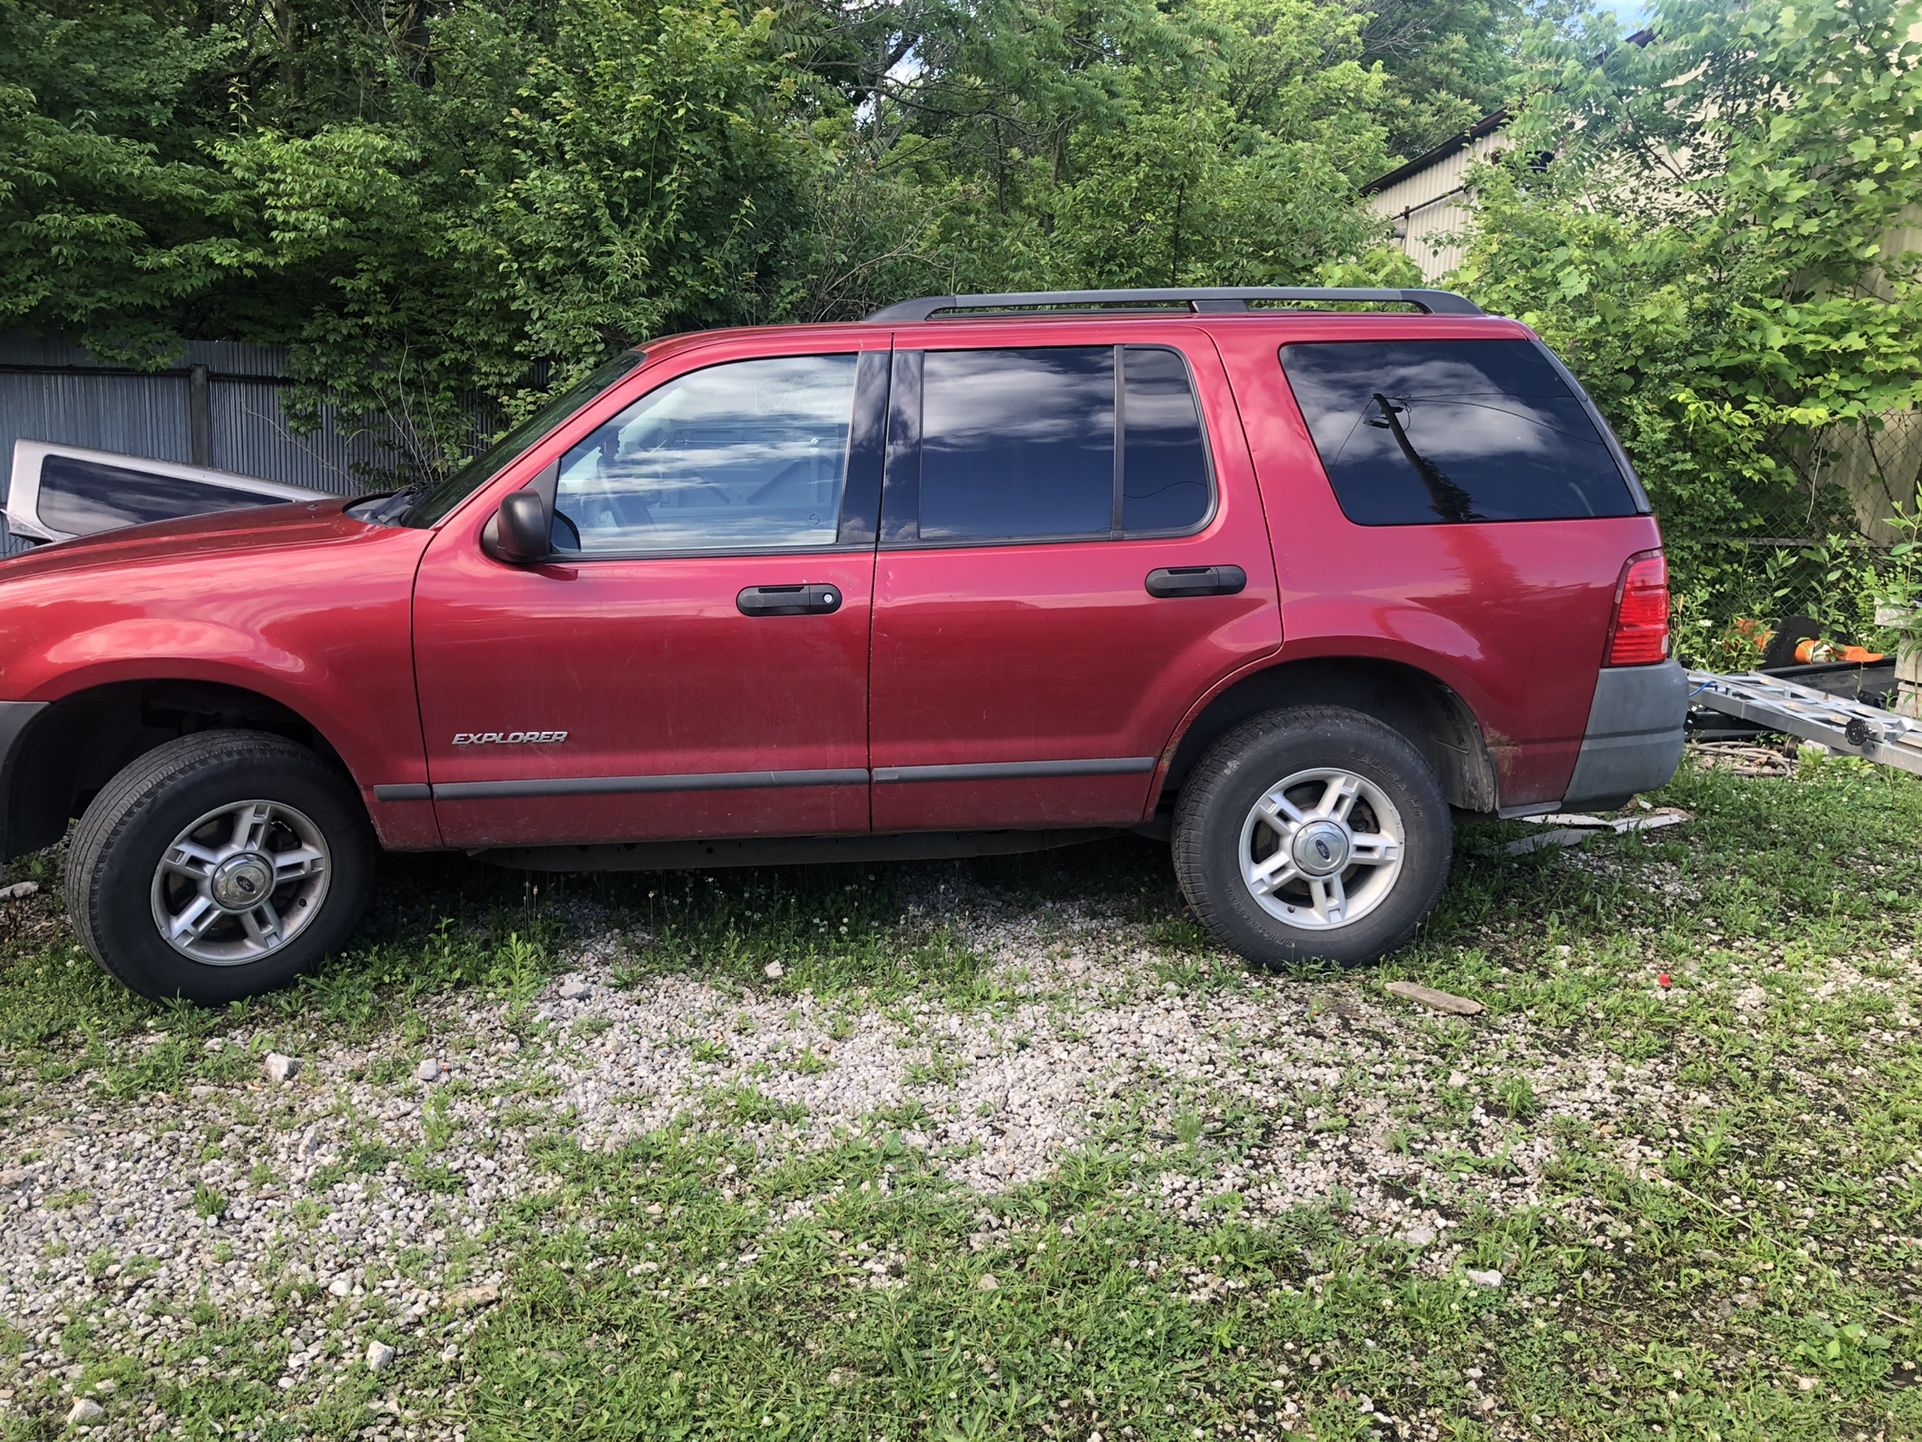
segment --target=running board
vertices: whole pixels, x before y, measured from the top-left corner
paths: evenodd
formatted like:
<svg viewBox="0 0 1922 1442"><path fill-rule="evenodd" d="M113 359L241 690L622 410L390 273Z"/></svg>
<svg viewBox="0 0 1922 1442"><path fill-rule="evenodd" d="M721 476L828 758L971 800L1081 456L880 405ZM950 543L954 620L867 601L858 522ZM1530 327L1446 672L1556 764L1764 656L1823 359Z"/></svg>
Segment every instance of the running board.
<svg viewBox="0 0 1922 1442"><path fill-rule="evenodd" d="M1731 675L1689 671L1690 703L1752 722L1767 729L1821 744L1833 750L1922 775L1922 722L1858 701L1849 700L1777 677L1753 672Z"/></svg>
<svg viewBox="0 0 1922 1442"><path fill-rule="evenodd" d="M617 871L659 871L824 862L883 862L956 859L1035 852L1080 844L1128 834L1118 827L1065 830L875 834L860 833L825 837L775 837L698 841L663 841L475 849L467 853L475 859L514 869L556 872Z"/></svg>

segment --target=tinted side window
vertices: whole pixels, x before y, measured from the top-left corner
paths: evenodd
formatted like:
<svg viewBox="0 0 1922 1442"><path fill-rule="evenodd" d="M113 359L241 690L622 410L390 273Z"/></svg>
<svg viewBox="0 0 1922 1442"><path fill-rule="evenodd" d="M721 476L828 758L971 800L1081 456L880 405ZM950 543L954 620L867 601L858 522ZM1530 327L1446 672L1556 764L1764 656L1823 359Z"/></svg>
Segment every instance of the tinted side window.
<svg viewBox="0 0 1922 1442"><path fill-rule="evenodd" d="M1183 359L1173 351L1132 346L1124 351L1123 460L1123 529L1128 533L1183 531L1200 524L1210 508L1210 471L1195 393Z"/></svg>
<svg viewBox="0 0 1922 1442"><path fill-rule="evenodd" d="M1311 342L1282 347L1282 365L1344 514L1357 523L1374 525L1579 518L1635 514L1635 498L1581 402L1534 343L1523 340L1479 341Z"/></svg>
<svg viewBox="0 0 1922 1442"><path fill-rule="evenodd" d="M1110 535L1113 522L1115 443L1113 348L1085 348L928 352L923 359L920 536L927 540L1014 539Z"/></svg>
<svg viewBox="0 0 1922 1442"><path fill-rule="evenodd" d="M149 473L70 457L48 456L42 464L37 512L41 520L52 530L81 536L125 526L256 506L284 504L284 500L205 484L183 478Z"/></svg>
<svg viewBox="0 0 1922 1442"><path fill-rule="evenodd" d="M1211 473L1193 386L1181 356L1162 348L1107 346L928 352L923 357L919 534L923 540L974 541L1109 537L1189 530L1205 520L1211 505ZM1115 402L1117 354L1124 402L1118 417Z"/></svg>
<svg viewBox="0 0 1922 1442"><path fill-rule="evenodd" d="M836 541L852 414L857 358L855 354L754 359L719 365L678 377L655 388L570 450L561 462L557 490L556 546L588 552L762 549L831 545Z"/></svg>

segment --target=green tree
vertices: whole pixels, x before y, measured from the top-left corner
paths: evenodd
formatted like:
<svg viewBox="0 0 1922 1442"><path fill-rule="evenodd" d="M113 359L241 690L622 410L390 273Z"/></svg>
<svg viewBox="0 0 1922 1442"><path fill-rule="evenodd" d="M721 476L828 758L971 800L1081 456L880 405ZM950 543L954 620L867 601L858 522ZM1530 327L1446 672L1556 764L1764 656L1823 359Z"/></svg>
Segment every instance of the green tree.
<svg viewBox="0 0 1922 1442"><path fill-rule="evenodd" d="M435 78L430 87L390 73L390 112L377 118L337 121L304 136L257 128L217 148L223 165L259 207L262 223L237 255L243 269L325 289L293 332L297 371L323 399L356 415L397 421L419 465L452 456L472 441L463 421L471 391L518 409L536 400L537 383L583 368L608 350L666 330L771 319L785 312L791 280L805 251L802 136L787 111L788 78L768 53L766 16L746 20L726 6L629 6L614 0L562 0L504 8L465 5L431 24Z"/></svg>
<svg viewBox="0 0 1922 1442"><path fill-rule="evenodd" d="M1355 187L1386 160L1381 131L1368 117L1383 82L1359 63L1359 21L1341 5L1309 0L1197 0L1164 8L1142 0L1038 4L993 0L946 12L918 49L927 68L882 84L882 105L898 118L890 157L938 200L940 246L957 275L1009 284L1164 284L1202 280L1269 281L1305 278L1324 260L1354 253L1379 233L1355 203Z"/></svg>
<svg viewBox="0 0 1922 1442"><path fill-rule="evenodd" d="M1562 48L1556 86L1535 99L1518 130L1516 153L1558 152L1546 170L1510 165L1479 177L1479 223L1459 282L1487 306L1526 319L1567 357L1616 427L1658 504L1681 582L1710 613L1756 604L1761 567L1743 539L1851 529L1857 512L1830 476L1840 447L1876 457L1885 417L1922 404L1922 290L1911 224L1922 196L1922 50L1910 38L1922 14L1914 0L1869 0L1843 7L1666 0L1653 19L1653 44L1609 47L1598 33ZM1882 476L1884 509L1915 496L1914 474Z"/></svg>
<svg viewBox="0 0 1922 1442"><path fill-rule="evenodd" d="M158 363L187 335L290 344L302 418L376 427L394 438L403 468L431 469L472 444L475 412L505 420L612 347L676 328L791 318L843 318L915 292L1036 286L1305 281L1330 268L1368 264L1382 233L1355 191L1389 159L1388 127L1408 123L1406 102L1481 106L1507 0L1453 0L1440 20L1387 0L1376 17L1336 0L737 0L0 0L0 324L71 336L106 354Z"/></svg>
<svg viewBox="0 0 1922 1442"><path fill-rule="evenodd" d="M225 273L227 229L242 202L230 178L208 163L203 149L214 138L212 94L242 45L226 25L190 26L139 8L47 7L0 0L0 321L79 334L113 354L142 358L171 345L180 321L197 313Z"/></svg>
<svg viewBox="0 0 1922 1442"><path fill-rule="evenodd" d="M1487 115L1516 101L1532 84L1523 41L1538 30L1560 39L1578 28L1591 9L1585 0L1368 0L1361 31L1362 59L1381 68L1386 82L1376 112L1386 128L1389 150L1404 158L1424 153Z"/></svg>

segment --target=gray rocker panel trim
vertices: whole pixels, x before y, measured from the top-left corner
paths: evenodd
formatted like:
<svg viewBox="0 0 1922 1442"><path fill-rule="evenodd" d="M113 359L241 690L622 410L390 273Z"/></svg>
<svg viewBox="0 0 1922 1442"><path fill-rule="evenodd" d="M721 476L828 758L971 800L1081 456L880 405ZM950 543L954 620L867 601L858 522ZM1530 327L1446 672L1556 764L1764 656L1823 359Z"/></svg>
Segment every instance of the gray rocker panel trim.
<svg viewBox="0 0 1922 1442"><path fill-rule="evenodd" d="M1154 757L1120 757L1046 761L929 765L875 768L872 778L876 784L911 782L942 782L1131 774L1152 771L1157 763Z"/></svg>
<svg viewBox="0 0 1922 1442"><path fill-rule="evenodd" d="M376 784L371 790L376 801L393 802L426 800L432 797L432 788L426 783L410 783L406 784Z"/></svg>
<svg viewBox="0 0 1922 1442"><path fill-rule="evenodd" d="M448 800L565 795L595 795L776 788L866 784L869 775L864 768L559 778L520 778L504 780L433 784L434 799Z"/></svg>
<svg viewBox="0 0 1922 1442"><path fill-rule="evenodd" d="M974 781L1137 774L1152 771L1157 763L1154 757L1114 757L1039 761L951 764L897 767L735 772L593 777L526 778L421 784L381 784L373 787L374 797L380 801L453 800L571 795L603 795L850 785Z"/></svg>

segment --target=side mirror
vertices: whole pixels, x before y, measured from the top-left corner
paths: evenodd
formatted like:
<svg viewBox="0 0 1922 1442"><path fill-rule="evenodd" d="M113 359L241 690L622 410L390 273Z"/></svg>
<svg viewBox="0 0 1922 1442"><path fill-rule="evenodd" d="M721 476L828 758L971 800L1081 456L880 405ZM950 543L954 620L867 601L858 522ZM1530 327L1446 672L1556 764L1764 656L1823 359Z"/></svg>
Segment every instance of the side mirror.
<svg viewBox="0 0 1922 1442"><path fill-rule="evenodd" d="M531 564L545 559L551 552L551 519L544 498L534 490L517 490L504 497L487 536L490 551L499 559L514 564Z"/></svg>

